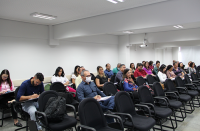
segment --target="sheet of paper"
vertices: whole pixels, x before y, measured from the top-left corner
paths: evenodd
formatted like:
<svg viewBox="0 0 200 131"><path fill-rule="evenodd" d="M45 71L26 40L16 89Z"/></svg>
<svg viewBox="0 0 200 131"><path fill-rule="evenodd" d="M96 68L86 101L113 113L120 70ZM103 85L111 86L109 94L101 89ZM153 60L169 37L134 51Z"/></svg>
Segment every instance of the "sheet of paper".
<svg viewBox="0 0 200 131"><path fill-rule="evenodd" d="M108 97L103 97L100 99L96 101L104 101L110 98L112 96L106 96Z"/></svg>

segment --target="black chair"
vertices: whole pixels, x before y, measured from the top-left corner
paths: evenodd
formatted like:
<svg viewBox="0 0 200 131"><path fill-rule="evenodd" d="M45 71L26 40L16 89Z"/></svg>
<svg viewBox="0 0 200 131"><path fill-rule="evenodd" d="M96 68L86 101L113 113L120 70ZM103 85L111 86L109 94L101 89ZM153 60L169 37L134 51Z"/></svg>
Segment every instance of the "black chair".
<svg viewBox="0 0 200 131"><path fill-rule="evenodd" d="M101 108L99 103L93 98L87 98L80 102L78 112L79 112L80 122L81 125L78 126L78 131L89 131L87 130L96 131L120 131L120 130L109 127L106 121L105 116L108 117L112 117L116 118L119 123L120 121L120 124L121 130L125 130L124 129L121 118L118 116L110 114L103 114L103 112Z"/></svg>
<svg viewBox="0 0 200 131"><path fill-rule="evenodd" d="M165 127L170 128L174 130L176 127L175 128L171 117L171 116L173 113L171 109L170 109L168 105L169 105L169 104L166 98L156 97L153 98L150 91L149 91L148 87L144 86L140 86L138 90L139 96L139 97L141 104L143 104L149 106L150 109L153 117L159 124L160 126L160 128L156 128L154 129L164 130L161 128ZM157 103L153 101L156 100L161 100L165 101L166 105L167 106L161 105L163 106L158 106L157 107ZM169 119L171 123L171 126L167 126L162 124L161 120L165 119L163 120L168 119ZM159 102L158 104L159 105Z"/></svg>
<svg viewBox="0 0 200 131"><path fill-rule="evenodd" d="M142 86L142 85L146 84L146 80L141 76L139 76L138 78L137 76L136 83L138 86Z"/></svg>
<svg viewBox="0 0 200 131"><path fill-rule="evenodd" d="M178 88L186 90L188 89L184 87L178 87L177 89L171 79L167 79L165 82L165 88L167 89L167 93L166 91L165 93L173 98L178 100L182 102L184 106L184 112L188 113L192 113L194 110L193 108L191 96L187 94L182 94L178 92ZM185 106L189 106L191 109L192 110L187 110L186 111ZM188 102L189 104L189 105L187 104Z"/></svg>
<svg viewBox="0 0 200 131"><path fill-rule="evenodd" d="M92 80L95 82L96 77L95 77L93 73L90 73L91 77L91 81Z"/></svg>
<svg viewBox="0 0 200 131"><path fill-rule="evenodd" d="M22 127L19 128L14 131L20 130L26 128L26 131L28 131L28 126L29 128L28 121L30 119L30 115L22 109L22 104L21 106L22 102L18 102L16 101L12 103L14 104L13 105L15 112L19 113L21 117L20 118L21 120L26 121L26 126ZM17 89L16 87L15 94L15 100L17 98L17 94L19 90L20 87L18 87Z"/></svg>
<svg viewBox="0 0 200 131"><path fill-rule="evenodd" d="M199 95L198 89L197 91L197 87L196 89L195 86L189 84L185 84L184 82L181 78L177 76L175 79L176 85L179 87L185 87L188 89L183 91L184 92L192 97L192 100L193 106L196 105L198 105L194 107L200 107L199 98L198 94ZM199 104L194 104L194 101L197 101L198 103ZM177 89L182 90L180 88Z"/></svg>
<svg viewBox="0 0 200 131"><path fill-rule="evenodd" d="M66 106L72 108L74 110L74 114L75 118L73 117L71 117L66 114L63 117L65 118L60 122L48 122L48 120L45 113L44 114L46 103L48 102L49 98L54 97L58 97L58 94L54 91L46 91L42 93L39 97L38 102L39 106L39 110L35 112L36 116L36 120L39 121L40 125L46 129L48 130L55 131L60 131L73 127L75 127L76 130L77 119L76 121L75 117L76 119L75 107L71 106L73 105L66 104Z"/></svg>
<svg viewBox="0 0 200 131"><path fill-rule="evenodd" d="M165 93L162 88L162 87L159 82L155 82L153 85L153 89L156 97L166 98L169 104L170 110L171 108L174 113L173 114L175 118L174 120L176 121L176 120L181 122L184 121L185 116L186 118L186 112L184 117L183 115L183 111L182 113L181 107L183 106L181 102L176 99L171 99L171 97L165 94ZM167 104L163 101L161 100L159 101L161 105L165 105ZM176 111L181 112L181 117L180 116L176 116L176 112L178 112ZM181 118L181 119L182 120L177 120L176 117ZM177 122L176 125L177 127Z"/></svg>
<svg viewBox="0 0 200 131"><path fill-rule="evenodd" d="M154 82L158 81L157 80L156 77L151 76L153 75L148 75L147 78L148 85L152 87Z"/></svg>
<svg viewBox="0 0 200 131"><path fill-rule="evenodd" d="M58 94L61 92L65 92L63 93L67 92L65 86L60 82L55 82L51 84L50 89L51 90L58 92ZM78 110L78 106L79 102L77 100L73 99L72 103L69 103L74 106L75 106L76 110ZM77 93L69 92L67 93L71 93L72 95Z"/></svg>
<svg viewBox="0 0 200 131"><path fill-rule="evenodd" d="M116 75L112 75L111 78L110 82L114 83Z"/></svg>
<svg viewBox="0 0 200 131"><path fill-rule="evenodd" d="M103 87L103 93L107 96L112 96L116 94L118 92L116 86L111 82L106 82Z"/></svg>
<svg viewBox="0 0 200 131"><path fill-rule="evenodd" d="M127 128L131 130L136 130L145 131L149 130L154 127L155 123L155 121L152 117L151 119L151 114L148 106L144 105L142 105L138 104L134 105L128 93L124 92L125 91L121 91L117 93L115 97L115 103L117 111L112 113L121 116L124 125L126 129ZM143 108L149 111L149 117L144 116L136 114L135 107L142 108Z"/></svg>
<svg viewBox="0 0 200 131"><path fill-rule="evenodd" d="M157 74L156 77L156 78L159 83L160 81L160 80Z"/></svg>
<svg viewBox="0 0 200 131"><path fill-rule="evenodd" d="M193 82L200 83L200 78L198 78L197 74L193 73L191 73L191 77Z"/></svg>

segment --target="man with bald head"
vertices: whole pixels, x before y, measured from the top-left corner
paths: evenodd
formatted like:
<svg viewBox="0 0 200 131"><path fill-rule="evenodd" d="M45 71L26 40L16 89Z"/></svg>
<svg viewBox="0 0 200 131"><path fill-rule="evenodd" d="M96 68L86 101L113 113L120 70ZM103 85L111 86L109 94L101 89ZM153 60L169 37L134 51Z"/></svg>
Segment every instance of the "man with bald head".
<svg viewBox="0 0 200 131"><path fill-rule="evenodd" d="M91 82L91 76L89 71L85 70L84 69L81 73L82 81L79 85L76 91L78 99L78 101L81 101L86 98L91 98L91 97L97 100L101 99L101 97L106 97L106 95L98 89L94 82ZM113 96L108 99L104 101L99 101L99 103L102 108L103 112L112 111L114 107L115 103L114 102L114 96Z"/></svg>

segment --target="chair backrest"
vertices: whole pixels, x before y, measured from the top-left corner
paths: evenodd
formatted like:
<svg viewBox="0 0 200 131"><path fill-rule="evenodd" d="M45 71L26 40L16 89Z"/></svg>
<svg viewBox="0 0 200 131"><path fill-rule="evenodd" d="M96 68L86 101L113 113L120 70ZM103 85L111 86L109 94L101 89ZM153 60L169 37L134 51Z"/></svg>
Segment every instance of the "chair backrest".
<svg viewBox="0 0 200 131"><path fill-rule="evenodd" d="M134 107L133 101L128 93L124 91L121 91L117 93L115 97L115 104L117 112L126 113L133 115L134 115L136 114L135 109L135 105Z"/></svg>
<svg viewBox="0 0 200 131"><path fill-rule="evenodd" d="M65 86L60 82L55 82L51 84L50 89L51 90L58 92L65 92L66 90Z"/></svg>
<svg viewBox="0 0 200 131"><path fill-rule="evenodd" d="M175 79L176 85L179 87L185 87L184 82L178 75Z"/></svg>
<svg viewBox="0 0 200 131"><path fill-rule="evenodd" d="M146 84L146 82L144 78L140 76L138 78L137 76L136 83L138 86L142 86L142 85Z"/></svg>
<svg viewBox="0 0 200 131"><path fill-rule="evenodd" d="M39 109L40 112L44 112L47 101L48 103L49 98L54 97L58 97L58 95L55 91L49 90L51 91L45 91L41 94L40 95L38 99Z"/></svg>
<svg viewBox="0 0 200 131"><path fill-rule="evenodd" d="M186 84L191 83L191 81L188 75L186 73L184 76Z"/></svg>
<svg viewBox="0 0 200 131"><path fill-rule="evenodd" d="M110 82L114 83L116 75L112 75L111 78Z"/></svg>
<svg viewBox="0 0 200 131"><path fill-rule="evenodd" d="M113 83L111 82L106 82L103 87L103 93L108 96L113 95L115 95L117 93L117 89Z"/></svg>
<svg viewBox="0 0 200 131"><path fill-rule="evenodd" d="M191 72L191 77L193 81L198 80L198 78L196 74L192 73Z"/></svg>
<svg viewBox="0 0 200 131"><path fill-rule="evenodd" d="M91 77L91 80L95 81L96 78L93 73L90 73Z"/></svg>
<svg viewBox="0 0 200 131"><path fill-rule="evenodd" d="M165 87L167 90L168 91L177 91L175 86L171 79L167 79L165 82Z"/></svg>
<svg viewBox="0 0 200 131"><path fill-rule="evenodd" d="M157 96L165 96L164 90L163 89L160 83L158 82L154 82L153 86L152 87L154 91L154 95Z"/></svg>
<svg viewBox="0 0 200 131"><path fill-rule="evenodd" d="M157 81L156 80L152 75L151 75L149 75L148 74L147 79L148 84L152 84Z"/></svg>
<svg viewBox="0 0 200 131"><path fill-rule="evenodd" d="M120 81L119 86L121 91L124 91L123 82L125 81Z"/></svg>
<svg viewBox="0 0 200 131"><path fill-rule="evenodd" d="M148 87L143 85L139 87L138 90L138 94L140 102L146 103L150 103L154 104L154 101L150 91Z"/></svg>
<svg viewBox="0 0 200 131"><path fill-rule="evenodd" d="M80 121L81 124L87 126L92 127L96 129L103 128L101 127L106 127L107 125L106 120L104 116L103 112L98 101L93 98L88 98L84 99L84 100L80 102L78 110Z"/></svg>
<svg viewBox="0 0 200 131"><path fill-rule="evenodd" d="M160 82L160 80L157 74L156 76L157 81L156 79L156 81Z"/></svg>

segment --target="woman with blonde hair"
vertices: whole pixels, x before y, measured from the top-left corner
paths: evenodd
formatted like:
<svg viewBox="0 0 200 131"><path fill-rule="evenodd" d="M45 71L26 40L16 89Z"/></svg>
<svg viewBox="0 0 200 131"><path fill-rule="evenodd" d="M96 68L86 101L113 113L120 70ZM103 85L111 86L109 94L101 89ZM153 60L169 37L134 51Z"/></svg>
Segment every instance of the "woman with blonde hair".
<svg viewBox="0 0 200 131"><path fill-rule="evenodd" d="M106 82L109 82L107 75L106 77L103 69L100 65L99 67L98 65L97 70L98 75L96 77L95 82L97 86L100 90L103 90L103 87Z"/></svg>

